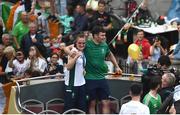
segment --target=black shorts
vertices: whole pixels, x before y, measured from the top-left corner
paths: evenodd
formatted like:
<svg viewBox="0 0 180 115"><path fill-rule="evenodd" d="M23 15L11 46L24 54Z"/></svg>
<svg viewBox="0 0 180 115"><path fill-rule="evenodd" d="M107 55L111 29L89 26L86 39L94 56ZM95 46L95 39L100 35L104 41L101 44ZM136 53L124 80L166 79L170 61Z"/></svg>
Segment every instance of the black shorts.
<svg viewBox="0 0 180 115"><path fill-rule="evenodd" d="M71 93L70 91L68 87L68 86L65 85L65 95L64 99L65 103L65 107L64 109L65 111L71 109L76 108L84 111L85 113L87 109L86 99L86 96L85 85L79 86L74 86L72 91L71 89Z"/></svg>
<svg viewBox="0 0 180 115"><path fill-rule="evenodd" d="M102 79L100 80L86 80L86 83L87 93L89 97L90 102L92 100L99 100L99 101L103 100L107 100L110 94L109 87L106 79Z"/></svg>

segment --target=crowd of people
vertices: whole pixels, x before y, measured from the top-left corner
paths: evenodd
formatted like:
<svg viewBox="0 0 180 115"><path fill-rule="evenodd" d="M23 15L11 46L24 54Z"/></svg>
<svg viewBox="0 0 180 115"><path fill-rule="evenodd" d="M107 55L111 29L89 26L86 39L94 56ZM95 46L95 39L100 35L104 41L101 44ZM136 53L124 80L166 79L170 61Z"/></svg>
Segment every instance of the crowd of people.
<svg viewBox="0 0 180 115"><path fill-rule="evenodd" d="M10 13L12 20L16 18L15 22L5 22L1 17L0 22L0 77L6 78L2 83L10 82L7 76L13 76L13 79L18 79L41 76L45 75L64 74L65 83L65 111L73 108L77 108L91 114L96 114L96 105L97 100L100 100L102 104L102 113L110 113L109 105L110 101L109 99L110 93L109 87L105 76L108 71L108 67L105 61L107 60L112 62L114 66L114 72L121 76L123 70L115 59L119 59L111 52L108 43L112 38L108 38L109 32L113 27L110 15L105 11L106 3L104 0L98 0L98 10L94 11L84 4L87 0L74 0L77 2L68 2L66 9L68 13L62 16L55 13L52 4L54 0L50 1L50 11L46 9L46 5L35 0L33 0L28 8L21 9L13 11ZM153 77L150 81L149 89L142 99L143 89L141 84L133 84L130 89L130 95L133 100L121 106L120 114L153 114L157 113L163 103L174 90L176 78L173 73L165 73L161 76ZM152 44L146 37L143 30L137 30L137 31L132 42L139 46L141 52L137 60L133 60L129 55L127 58L129 64L139 63L136 68L147 68L147 63L143 62L148 62L161 65L162 69L168 69L168 67L163 68L163 58L167 59L170 63L170 59L180 59L180 40L173 52L168 56L169 49L166 45L162 44L162 40L161 36L155 37ZM177 108L172 104L169 113L176 113ZM25 4L21 0L16 3L18 7L14 5L13 8L17 8ZM122 28L128 31L132 24L127 24ZM180 26L178 23L177 28L180 33ZM63 29L59 32L60 24ZM124 39L120 36L117 41ZM38 11L37 9L37 4L40 4Z"/></svg>

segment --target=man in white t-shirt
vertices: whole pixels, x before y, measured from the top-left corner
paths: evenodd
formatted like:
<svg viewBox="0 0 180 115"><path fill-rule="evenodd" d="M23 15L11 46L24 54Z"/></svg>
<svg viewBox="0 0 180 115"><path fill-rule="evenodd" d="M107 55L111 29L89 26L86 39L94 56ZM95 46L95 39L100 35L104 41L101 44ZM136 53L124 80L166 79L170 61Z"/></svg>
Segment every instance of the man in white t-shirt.
<svg viewBox="0 0 180 115"><path fill-rule="evenodd" d="M121 109L119 114L134 114L132 115L138 114L136 115L141 114L146 114L144 115L150 114L149 108L145 105L140 102L140 97L142 93L142 85L140 84L135 83L133 84L132 84L130 88L130 92L129 92L132 99L132 100L122 105Z"/></svg>

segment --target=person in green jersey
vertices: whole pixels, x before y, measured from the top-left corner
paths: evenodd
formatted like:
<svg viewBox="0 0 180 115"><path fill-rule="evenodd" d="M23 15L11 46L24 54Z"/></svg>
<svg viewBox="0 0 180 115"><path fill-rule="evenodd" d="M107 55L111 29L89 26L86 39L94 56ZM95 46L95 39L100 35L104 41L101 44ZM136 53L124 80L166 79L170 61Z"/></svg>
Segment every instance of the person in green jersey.
<svg viewBox="0 0 180 115"><path fill-rule="evenodd" d="M84 52L87 62L86 60L86 65L85 67L86 73L85 77L86 81L86 85L87 93L89 97L89 112L90 114L94 114L96 113L95 108L96 104L96 100L98 100L102 102L102 113L106 113L106 114L110 113L109 106L109 98L110 93L108 84L105 78L105 73L109 72L108 71L108 68L106 64L105 63L105 59L107 58L112 62L116 69L115 70L116 72L121 74L122 72L122 70L120 69L116 60L105 41L106 37L106 33L104 29L100 26L95 26L92 31L93 37L93 38L86 41L86 46L84 50ZM70 49L72 49L73 45L72 45L65 48L64 49L65 52L70 55Z"/></svg>
<svg viewBox="0 0 180 115"><path fill-rule="evenodd" d="M28 16L27 12L22 12L21 15L21 21L16 24L12 31L13 39L13 40L15 44L14 44L16 48L17 49L21 48L20 47L23 36L29 32L28 21Z"/></svg>
<svg viewBox="0 0 180 115"><path fill-rule="evenodd" d="M161 82L161 77L157 76L152 76L151 80L149 86L150 84L150 90L148 94L146 94L143 100L143 103L149 107L150 113L151 114L156 114L162 103L160 95L157 93L159 88L160 88Z"/></svg>

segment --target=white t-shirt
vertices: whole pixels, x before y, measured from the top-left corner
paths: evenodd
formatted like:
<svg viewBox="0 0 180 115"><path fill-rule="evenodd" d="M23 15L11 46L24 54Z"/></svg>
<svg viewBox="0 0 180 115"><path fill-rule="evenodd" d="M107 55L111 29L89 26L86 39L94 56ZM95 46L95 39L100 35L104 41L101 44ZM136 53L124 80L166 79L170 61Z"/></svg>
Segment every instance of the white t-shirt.
<svg viewBox="0 0 180 115"><path fill-rule="evenodd" d="M44 59L40 58L38 58L38 59L33 65L32 69L35 70L39 71L43 73L44 72L46 67L47 67L47 63ZM31 63L31 61L32 60L28 59L29 63Z"/></svg>
<svg viewBox="0 0 180 115"><path fill-rule="evenodd" d="M13 71L15 74L16 75L20 75L24 74L24 73L28 68L29 70L30 64L28 60L27 62L26 58L23 63L20 63L16 58L14 61L13 59L13 64L14 66Z"/></svg>
<svg viewBox="0 0 180 115"><path fill-rule="evenodd" d="M85 57L83 53L76 61L75 66L75 71L74 76L75 74L74 79L74 85L72 86L81 86L85 84L85 79L83 74L84 68L84 63L86 63ZM65 85L69 86L67 85L69 85L69 81L70 71L66 69L65 74L65 79L64 77L65 81ZM73 48L71 51L73 50L77 50Z"/></svg>
<svg viewBox="0 0 180 115"><path fill-rule="evenodd" d="M145 105L138 101L130 101L122 105L121 109L119 114L132 114L130 115L134 114L132 115L138 115L142 114L146 115L150 114L149 108Z"/></svg>

